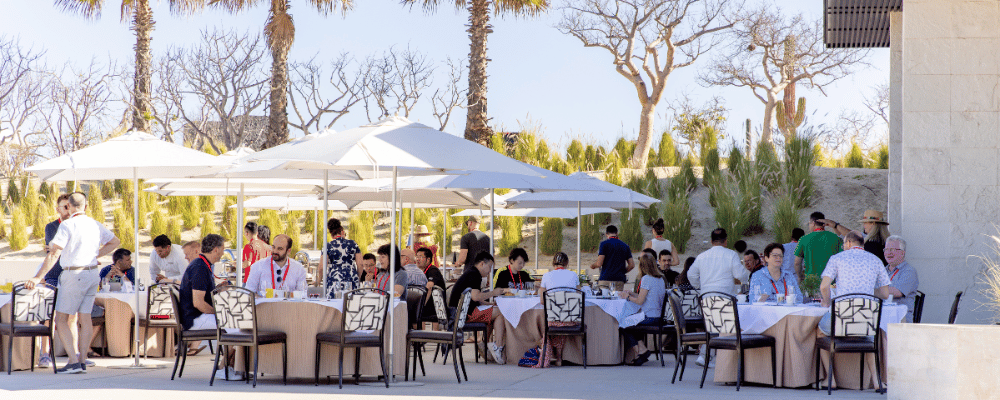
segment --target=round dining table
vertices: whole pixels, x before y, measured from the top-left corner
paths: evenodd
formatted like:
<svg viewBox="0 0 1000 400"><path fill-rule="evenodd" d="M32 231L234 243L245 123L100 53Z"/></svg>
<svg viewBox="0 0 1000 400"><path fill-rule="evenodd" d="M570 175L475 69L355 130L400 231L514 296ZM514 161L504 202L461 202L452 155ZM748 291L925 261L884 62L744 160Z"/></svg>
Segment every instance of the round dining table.
<svg viewBox="0 0 1000 400"><path fill-rule="evenodd" d="M815 373L816 339L823 335L818 327L821 317L831 309L815 303L799 304L792 306L768 302L749 304L738 304L740 324L744 334L762 334L774 337L776 341L777 386L795 388L808 386L816 383ZM745 381L767 385L772 384L770 348L745 349ZM859 377L861 365L860 354L837 354L834 365L834 385L839 388L860 389ZM735 382L737 378L737 353L732 350L718 350L715 357L714 382ZM886 303L883 307L881 323L882 349L880 353L883 383L886 375L885 344L888 324L904 321L907 311L906 305ZM865 354L863 386L871 388L876 386L874 354ZM821 354L820 379L825 382L829 355L824 350Z"/></svg>
<svg viewBox="0 0 1000 400"><path fill-rule="evenodd" d="M588 296L586 300L585 317L587 328L587 365L616 365L622 362L624 354L624 345L619 334L619 327L635 326L645 318L637 304L616 297L602 298L593 298ZM501 315L496 322L494 328L504 347L504 356L509 364L516 364L527 350L541 344L545 326L545 318L540 300L537 295L520 297L504 296L495 299ZM577 364L583 365L582 337L568 337L563 352L563 360Z"/></svg>

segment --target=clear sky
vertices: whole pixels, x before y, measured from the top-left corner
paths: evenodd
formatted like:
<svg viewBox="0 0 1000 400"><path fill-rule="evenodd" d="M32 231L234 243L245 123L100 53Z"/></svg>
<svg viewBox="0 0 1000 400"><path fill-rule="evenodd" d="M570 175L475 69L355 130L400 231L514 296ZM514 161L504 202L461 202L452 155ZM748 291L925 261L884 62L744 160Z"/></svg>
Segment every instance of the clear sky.
<svg viewBox="0 0 1000 400"><path fill-rule="evenodd" d="M609 53L603 49L584 48L579 41L554 29L560 14L555 8L547 14L531 19L493 18L494 33L489 36L489 112L492 126L514 131L526 123L541 127L544 136L559 147L565 146L572 137L611 143L622 136L634 139L638 133L639 105L632 85L614 71ZM291 1L297 37L289 58L300 61L315 56L325 62L346 51L360 60L369 54L380 53L392 46L408 46L423 53L443 66L445 58L466 59L470 48L466 31L467 10L457 11L449 4L432 14L402 6L398 1L356 1L354 9L343 16L337 13L321 17L303 0ZM133 56L134 35L119 18L120 0L106 0L102 18L94 21L60 11L48 0L0 0L0 35L19 36L22 42L46 48L48 63L56 65L69 61L81 64L110 57L126 64ZM759 131L764 107L746 88L701 87L696 81L697 69L710 57L703 57L703 61L674 73L669 79L667 92L657 111L656 130L661 131L669 125L666 104L686 95L702 101L719 95L729 110L728 134L743 138L742 122L749 117ZM216 27L260 32L266 18L266 6L237 15L210 9L188 18L170 15L166 1L153 1L156 25L152 43L154 55L161 54L170 46L184 46L197 42L200 29ZM826 98L817 91L800 88L797 95L808 97L807 113L812 124L831 124L844 107L864 111L861 100L874 86L888 81L888 49L875 49L869 59L871 66L829 87ZM802 12L814 18L821 18L822 0L776 0L786 13ZM359 108L333 126L340 131L368 122ZM437 126L427 101L422 99L411 119ZM446 131L460 136L464 130L465 112L458 109Z"/></svg>

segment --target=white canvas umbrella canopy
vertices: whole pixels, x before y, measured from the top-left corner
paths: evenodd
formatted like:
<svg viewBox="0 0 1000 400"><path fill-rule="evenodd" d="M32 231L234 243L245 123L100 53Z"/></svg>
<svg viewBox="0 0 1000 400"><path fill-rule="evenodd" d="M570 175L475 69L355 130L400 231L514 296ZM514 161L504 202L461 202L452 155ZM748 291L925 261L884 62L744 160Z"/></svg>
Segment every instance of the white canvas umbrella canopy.
<svg viewBox="0 0 1000 400"><path fill-rule="evenodd" d="M661 202L659 200L631 190L601 180L582 172L570 174L569 178L580 180L601 188L601 191L564 191L525 193L512 196L506 199L506 208L558 208L575 207L582 212L582 207L637 208L647 209L650 205ZM582 270L580 241L577 240L577 253L578 275ZM580 238L581 228L580 213L578 213L577 234Z"/></svg>
<svg viewBox="0 0 1000 400"><path fill-rule="evenodd" d="M578 210L577 208L548 208L518 209L505 209L491 210L491 217L496 216L508 216L531 217L535 217L535 250L534 254L535 262L535 267L537 270L539 263L539 248L538 217L549 218L576 218L583 215L589 215L603 213L618 213L618 210L607 208L582 208ZM487 210L473 209L469 209L453 214L456 216L482 216ZM578 229L577 241L579 242L580 238Z"/></svg>
<svg viewBox="0 0 1000 400"><path fill-rule="evenodd" d="M34 173L44 180L53 181L132 179L135 188L133 205L138 205L138 179L187 177L207 171L224 169L224 162L212 155L161 140L145 132L131 131L119 137L36 164L25 170ZM134 225L136 251L134 256L136 273L148 275L148 265L145 271L140 270L138 208L134 206ZM145 367L139 363L138 349L140 337L139 332L139 317L135 321L135 330L134 334L136 347L134 363L131 367L140 368ZM140 310L138 302L140 296L136 295L136 310ZM141 285L140 277L135 288Z"/></svg>

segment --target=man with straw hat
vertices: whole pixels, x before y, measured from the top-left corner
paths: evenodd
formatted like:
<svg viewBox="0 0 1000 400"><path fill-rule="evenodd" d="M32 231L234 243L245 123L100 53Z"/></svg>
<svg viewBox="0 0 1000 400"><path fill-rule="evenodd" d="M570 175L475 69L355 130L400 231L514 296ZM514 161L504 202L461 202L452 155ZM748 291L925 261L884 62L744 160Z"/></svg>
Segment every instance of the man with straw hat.
<svg viewBox="0 0 1000 400"><path fill-rule="evenodd" d="M429 231L428 227L425 225L417 225L414 232L414 242L411 248L415 253L422 248L426 248L430 250L433 255L432 264L435 265L440 265L437 254L439 247L435 244L433 244L433 233Z"/></svg>
<svg viewBox="0 0 1000 400"><path fill-rule="evenodd" d="M857 222L862 223L862 231L858 232L864 239L864 249L878 257L885 266L888 263L884 254L884 249L888 238L891 234L888 229L888 223L885 219L884 214L880 211L869 209L864 212L863 217ZM836 222L829 220L823 220L826 225L832 227L835 233L842 237L852 230Z"/></svg>

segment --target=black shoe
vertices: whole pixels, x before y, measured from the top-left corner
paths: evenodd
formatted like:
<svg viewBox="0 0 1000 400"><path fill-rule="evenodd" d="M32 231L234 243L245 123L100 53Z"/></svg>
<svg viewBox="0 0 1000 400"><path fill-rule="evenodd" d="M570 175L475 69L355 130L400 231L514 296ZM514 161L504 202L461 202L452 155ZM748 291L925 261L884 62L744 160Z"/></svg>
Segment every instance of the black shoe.
<svg viewBox="0 0 1000 400"><path fill-rule="evenodd" d="M636 357L630 365L635 366L640 366L644 364L649 361L648 360L650 355L650 352L646 352Z"/></svg>
<svg viewBox="0 0 1000 400"><path fill-rule="evenodd" d="M68 364L63 367L56 370L56 374L74 374L85 373L85 368L82 363L71 363L73 364Z"/></svg>

